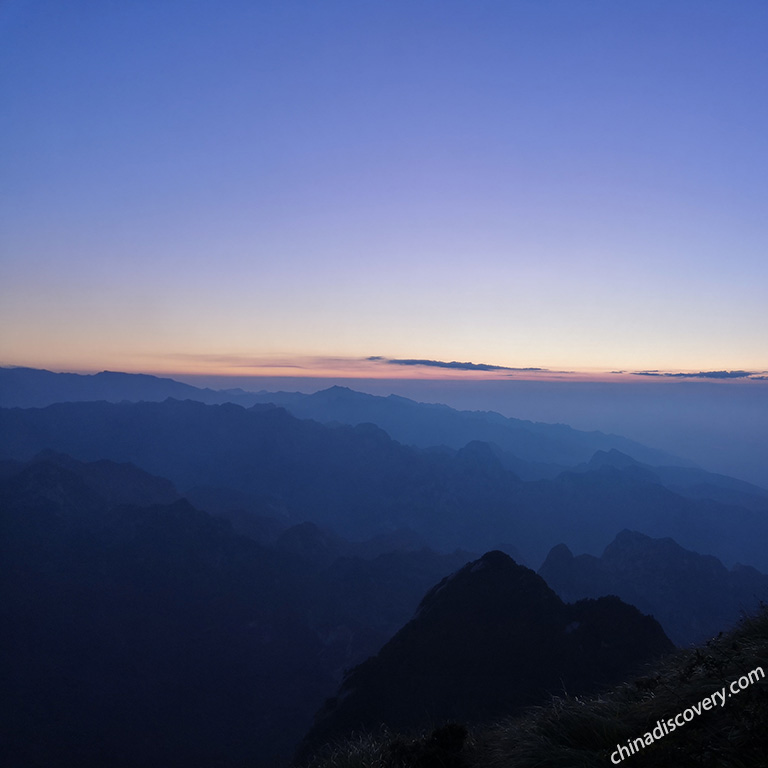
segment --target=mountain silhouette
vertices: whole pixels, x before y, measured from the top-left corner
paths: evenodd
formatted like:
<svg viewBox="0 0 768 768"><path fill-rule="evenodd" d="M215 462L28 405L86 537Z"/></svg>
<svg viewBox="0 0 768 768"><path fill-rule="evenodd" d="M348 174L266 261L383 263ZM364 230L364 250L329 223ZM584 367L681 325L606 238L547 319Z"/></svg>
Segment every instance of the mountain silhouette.
<svg viewBox="0 0 768 768"><path fill-rule="evenodd" d="M356 542L407 528L432 548L448 552L460 547L475 552L511 545L524 562L539 564L554 545L562 541L575 551L598 554L622 527L656 537L671 537L689 549L711 552L729 565L740 562L768 569L768 555L760 541L768 535L768 515L758 509L683 496L662 485L644 471L605 465L586 471L563 472L554 479L524 482L505 466L495 447L475 441L458 450L419 449L398 443L373 424L331 426L296 418L272 404L243 408L234 404L206 405L198 402L169 400L161 403L61 403L41 409L0 409L0 456L25 461L47 448L86 461L130 462L147 472L169 479L181 493L220 495L221 488L242 498L263 500L252 507L261 518L280 514L282 528L308 521Z"/></svg>
<svg viewBox="0 0 768 768"><path fill-rule="evenodd" d="M288 753L334 679L319 665L323 644L297 613L302 601L301 565L233 533L225 522L193 509L186 501L142 506L114 504L100 493L94 475L126 475L125 470L103 464L81 470L58 459L36 461L0 483L0 581L3 593L0 609L1 705L6 715L0 728L7 765L176 766L206 763L227 766L268 764L275 755ZM133 495L141 495L154 479L144 478ZM131 495L126 481L119 495ZM254 735L269 735L261 744Z"/></svg>
<svg viewBox="0 0 768 768"><path fill-rule="evenodd" d="M742 480L692 467L663 465L653 466L643 463L612 447L609 451L597 451L588 462L575 467L575 471L589 472L609 468L618 469L661 485L687 498L708 499L727 504L743 506L750 509L762 511L768 510L768 490Z"/></svg>
<svg viewBox="0 0 768 768"><path fill-rule="evenodd" d="M591 555L574 556L566 546L561 544L553 548L538 573L566 601L612 594L654 616L661 624L670 638L678 645L700 643L733 626L744 612L754 611L762 600L768 600L768 577L751 567L737 565L729 571L716 557L696 553L683 548L670 538L656 539L626 529L620 533L599 558Z"/></svg>
<svg viewBox="0 0 768 768"><path fill-rule="evenodd" d="M207 403L240 402L251 406L254 402L243 390L235 389L220 391L196 387L170 379L146 374L131 374L119 372L105 371L95 374L55 373L47 370L20 367L0 368L0 404L4 407L43 407L59 402L107 401L111 402L134 401L162 401L170 397L181 399L192 399Z"/></svg>
<svg viewBox="0 0 768 768"><path fill-rule="evenodd" d="M323 744L356 731L374 729L383 723L392 728L406 730L447 721L476 723L511 713L526 705L542 703L552 694L567 693L574 695L593 691L618 680L643 663L672 649L672 645L657 622L614 597L566 605L535 572L517 564L502 552L494 551L467 565L432 588L423 599L413 619L376 654L348 674L334 699L330 699L319 713L299 752L304 758Z"/></svg>
<svg viewBox="0 0 768 768"><path fill-rule="evenodd" d="M99 766L270 766L291 754L315 711L337 686L344 670L376 652L410 617L427 588L466 562L468 556L409 549L415 539L400 532L401 551L380 554L384 539L355 544L327 534L309 522L288 530L274 546L267 547L234 532L229 522L193 508L168 482L132 466L103 460L88 464L50 451L27 462L0 461L0 685L0 707L7 715L0 724L4 764L35 767L56 765Z"/></svg>
<svg viewBox="0 0 768 768"><path fill-rule="evenodd" d="M566 467L586 461L597 450L621 449L641 460L656 464L686 463L669 455L616 435L576 430L563 424L549 424L506 417L496 412L484 411L460 411L444 405L420 403L394 394L385 397L366 394L341 386L334 386L310 395L284 392L259 392L254 395L254 402L271 403L281 406L299 418L309 418L324 423L340 423L352 425L369 422L377 425L399 442L424 448L441 444L458 450L471 441L491 442L500 449L508 467L525 479L536 479L553 476Z"/></svg>
<svg viewBox="0 0 768 768"><path fill-rule="evenodd" d="M131 374L105 371L90 375L60 373L28 368L0 368L0 407L42 407L61 402L107 401L160 402L168 398L213 404L234 403L247 407L257 404L274 404L283 407L299 418L309 418L324 423L341 423L353 426L365 423L375 423L397 441L418 447L445 446L457 449L472 441L490 442L498 446L504 454L507 467L526 479L553 477L562 469L586 461L597 450L621 449L640 460L655 464L685 464L683 460L616 435L582 431L560 424L546 424L505 417L495 412L456 410L445 405L420 403L395 395L384 397L365 394L342 386L334 386L310 395L282 392L246 392L241 389L214 390L196 387L169 379L143 374Z"/></svg>

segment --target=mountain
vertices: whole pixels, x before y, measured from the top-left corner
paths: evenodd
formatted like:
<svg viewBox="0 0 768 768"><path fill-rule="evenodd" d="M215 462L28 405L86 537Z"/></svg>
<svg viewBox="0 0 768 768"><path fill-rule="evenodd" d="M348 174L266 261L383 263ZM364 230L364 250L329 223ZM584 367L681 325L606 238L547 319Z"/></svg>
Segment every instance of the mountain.
<svg viewBox="0 0 768 768"><path fill-rule="evenodd" d="M638 461L634 458L614 448L607 451L599 450L591 457L590 461L575 467L574 471L588 472L610 467L632 473L636 476L662 485L680 495L696 499L708 499L722 503L736 505L763 512L768 510L768 490L742 480L692 467L663 465L655 466Z"/></svg>
<svg viewBox="0 0 768 768"><path fill-rule="evenodd" d="M586 461L598 450L620 449L640 460L655 464L686 463L669 455L616 435L579 431L562 424L548 424L505 417L499 413L487 411L459 411L444 405L421 403L395 395L384 397L365 394L338 385L310 395L284 392L260 392L253 394L254 402L271 403L281 406L299 418L309 418L324 423L336 422L346 424L374 423L399 442L424 448L439 445L460 449L473 440L496 445L509 468L525 479L553 477L566 467Z"/></svg>
<svg viewBox="0 0 768 768"><path fill-rule="evenodd" d="M105 459L89 463L80 462L67 455L48 450L43 450L28 462L10 461L0 462L0 479L7 479L26 470L33 474L37 465L43 465L42 474L46 474L52 465L77 476L85 491L94 496L102 506L113 507L117 505L127 505L146 506L153 504L170 504L180 499L179 493L170 481L164 478L150 474L129 463L116 463Z"/></svg>
<svg viewBox="0 0 768 768"><path fill-rule="evenodd" d="M338 684L346 671L377 652L413 615L426 591L440 579L462 567L472 557L461 550L445 556L426 549L406 551L392 551L372 557L340 557L318 573L309 589L309 624L323 643L323 665L332 671ZM356 550L366 550L368 543L355 546Z"/></svg>
<svg viewBox="0 0 768 768"><path fill-rule="evenodd" d="M570 601L613 594L644 612L653 614L676 645L700 643L735 625L743 613L755 611L761 601L768 601L768 577L747 566L736 566L729 570L715 557L686 550L670 538L654 539L639 533L625 530L620 533L599 558L591 555L574 556L566 546L561 544L552 549L538 573L563 600Z"/></svg>
<svg viewBox="0 0 768 768"><path fill-rule="evenodd" d="M621 468L606 465L583 472L564 472L552 482L527 483L520 486L520 505L547 517L552 529L563 531L563 541L575 551L599 554L616 533L609 535L601 546L597 541L613 525L615 530L632 529L655 538L671 537L687 548L702 552L710 552L728 564L745 563L764 569L768 568L768 559L760 554L755 544L768 520L768 505L754 497L755 505L741 506L733 502L727 504L707 498L698 498L680 494L666 487L653 475L632 467ZM636 520L638 524L628 524L627 520Z"/></svg>
<svg viewBox="0 0 768 768"><path fill-rule="evenodd" d="M43 407L61 402L109 401L160 402L168 398L218 404L230 402L249 407L257 403L280 405L298 418L352 425L374 423L399 442L420 447L444 445L458 450L471 441L489 442L497 446L507 468L525 479L552 478L564 468L586 461L598 450L621 449L639 460L654 464L685 464L685 461L619 436L580 431L561 424L545 424L505 417L495 412L459 411L444 405L419 403L399 396L380 397L337 386L310 395L282 392L246 392L240 389L215 390L198 388L169 379L143 374L130 374L106 371L91 375L60 373L27 368L0 368L0 407Z"/></svg>
<svg viewBox="0 0 768 768"><path fill-rule="evenodd" d="M582 601L574 605L564 604L536 573L517 564L503 552L490 552L446 578L426 594L414 618L375 655L349 673L336 696L324 705L300 750L305 756L329 741L385 723L388 727L407 730L445 721L480 722L513 712L524 705L543 703L551 693L584 694L618 680L643 663L673 649L658 623L615 598Z"/></svg>
<svg viewBox="0 0 768 768"><path fill-rule="evenodd" d="M109 402L160 402L169 398L214 404L235 403L247 408L257 404L276 404L301 419L311 419L327 424L375 424L401 443L424 448L442 445L457 450L474 441L490 443L504 466L524 480L552 479L566 469L593 469L601 462L618 467L617 456L621 455L640 465L654 467L656 480L682 495L753 508L765 508L768 490L735 479L698 469L685 460L616 435L576 430L563 424L549 424L510 418L488 411L459 411L444 405L417 402L400 396L375 396L336 386L309 395L296 392L247 392L241 389L214 390L196 387L169 379L143 374L131 374L105 371L91 375L64 373L18 367L0 369L0 407L43 407L60 402L81 402L102 400Z"/></svg>
<svg viewBox="0 0 768 768"><path fill-rule="evenodd" d="M199 388L170 379L150 375L105 371L95 374L55 373L47 370L18 367L0 368L0 407L43 407L59 402L107 401L111 402L132 401L162 401L168 398L189 399L215 404L226 402L241 402L251 406L254 402L244 390L236 389L220 391Z"/></svg>
<svg viewBox="0 0 768 768"><path fill-rule="evenodd" d="M414 539L400 534L401 551L380 555L381 540L354 545L306 523L286 532L269 548L234 532L228 522L191 507L168 482L129 465L106 461L83 463L64 455L48 453L26 462L0 462L0 708L7 715L0 724L3 764L28 767L64 765L91 766L269 766L291 754L322 701L334 691L344 670L374 653L409 619L427 587L466 562L467 556L408 550Z"/></svg>
<svg viewBox="0 0 768 768"><path fill-rule="evenodd" d="M560 694L533 708L473 727L459 722L420 731L398 731L384 727L357 733L322 748L311 764L314 768L487 768L595 767L624 764L646 768L677 768L681 766L737 766L763 768L768 750L768 688L765 677L768 666L768 609L764 606L758 614L744 619L738 626L699 647L677 651L645 667L641 676L628 676L619 684L594 696Z"/></svg>
<svg viewBox="0 0 768 768"><path fill-rule="evenodd" d="M373 425L332 428L294 418L281 409L266 405L245 409L235 405L207 406L193 401L157 403L63 403L40 409L0 409L0 455L23 460L48 447L87 462L105 458L120 462L132 461L147 471L169 478L183 493L188 488L228 488L240 493L275 499L294 523L309 520L324 528L332 528L345 537L359 540L409 527L433 545L448 550L465 545L464 530L470 521L464 509L477 510L481 500L491 492L502 498L505 489L519 481L495 464L486 469L467 453L425 454L398 444ZM475 515L471 525L482 535L486 525Z"/></svg>
<svg viewBox="0 0 768 768"><path fill-rule="evenodd" d="M25 461L46 448L86 461L130 462L148 472L171 480L181 493L219 495L223 489L239 498L251 499L259 517L280 518L282 528L308 521L356 542L408 528L431 548L449 552L461 547L473 551L514 547L524 562L540 564L554 545L562 541L575 551L599 554L620 529L627 528L655 537L670 537L692 550L711 552L729 565L741 561L768 570L768 554L761 542L768 536L768 515L764 511L682 496L634 469L603 466L583 472L563 472L556 479L524 482L506 467L492 446L476 441L457 451L446 448L421 450L398 443L373 424L330 426L295 418L281 408L263 404L246 409L233 404L213 405L169 400L161 403L61 403L41 409L0 409L0 457Z"/></svg>
<svg viewBox="0 0 768 768"><path fill-rule="evenodd" d="M81 472L63 461L35 461L0 485L0 581L4 595L0 607L0 654L3 683L0 696L5 717L0 728L8 765L176 766L206 763L227 766L268 764L274 755L287 753L333 680L313 661L321 657L322 644L294 612L301 603L300 567L233 533L224 522L197 511L184 501L161 505L129 506L111 503L90 480L94 468ZM261 744L254 734L272 734Z"/></svg>

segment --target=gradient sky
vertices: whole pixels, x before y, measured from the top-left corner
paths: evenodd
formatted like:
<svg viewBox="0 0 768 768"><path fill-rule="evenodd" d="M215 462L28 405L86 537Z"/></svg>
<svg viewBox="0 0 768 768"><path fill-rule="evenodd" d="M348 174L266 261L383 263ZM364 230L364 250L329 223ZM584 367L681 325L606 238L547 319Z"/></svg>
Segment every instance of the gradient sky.
<svg viewBox="0 0 768 768"><path fill-rule="evenodd" d="M394 1L2 0L0 15L0 363L55 369L262 374L417 375L417 368L364 360L372 355L577 371L768 369L768 2L615 0Z"/></svg>

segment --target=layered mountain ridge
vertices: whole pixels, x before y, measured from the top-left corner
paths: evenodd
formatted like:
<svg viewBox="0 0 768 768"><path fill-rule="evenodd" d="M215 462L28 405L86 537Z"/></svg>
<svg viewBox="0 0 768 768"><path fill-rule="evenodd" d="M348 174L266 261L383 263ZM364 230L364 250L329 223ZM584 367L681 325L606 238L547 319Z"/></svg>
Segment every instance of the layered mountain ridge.
<svg viewBox="0 0 768 768"><path fill-rule="evenodd" d="M703 639L727 628L764 595L767 565L768 491L731 478L664 462L669 458L609 436L418 403L399 397L380 398L337 387L311 395L202 391L168 380L104 372L89 379L92 394L119 395L120 402L62 402L39 408L0 408L0 582L5 600L0 610L5 709L14 713L2 732L19 765L48 765L61 750L77 765L185 765L199 758L224 766L265 765L286 757L324 700L345 680L335 702L326 706L307 744L348 731L348 700L371 717L416 728L424 713L474 723L562 691L585 691L620 677L659 639L642 613L652 614L679 645ZM84 394L82 377L51 373L78 394ZM541 563L549 586L524 565ZM162 399L170 387L182 399ZM0 369L0 403L6 377Z"/></svg>
<svg viewBox="0 0 768 768"><path fill-rule="evenodd" d="M246 392L240 389L217 390L205 389L150 375L108 372L86 375L21 368L0 368L0 407L43 407L62 402L160 402L167 399L192 400L208 404L235 403L247 408L257 404L273 404L283 407L298 418L309 418L322 423L339 423L353 426L364 423L375 423L397 441L422 448L441 445L457 449L474 440L495 443L504 453L507 466L528 480L554 476L565 467L586 461L598 450L619 449L649 463L686 463L665 453L619 436L577 430L562 424L547 424L505 417L498 413L485 411L459 411L442 404L419 403L396 395L384 397L357 392L346 387L336 386L308 395L296 392Z"/></svg>
<svg viewBox="0 0 768 768"><path fill-rule="evenodd" d="M211 764L228 767L267 766L288 758L317 708L338 684L342 671L374 653L411 616L425 590L468 560L466 554L444 555L406 548L379 555L380 540L356 545L323 533L310 523L284 533L272 547L235 533L228 522L196 509L177 495L172 485L133 466L102 460L90 464L49 452L26 463L0 462L0 679L0 708L9 715L0 724L3 763L28 768L57 765L136 767Z"/></svg>
<svg viewBox="0 0 768 768"><path fill-rule="evenodd" d="M756 611L762 601L768 601L768 576L748 566L738 565L729 570L715 557L686 550L670 538L654 539L637 532L625 530L619 533L599 558L584 554L575 557L564 544L553 548L538 572L563 600L570 601L613 594L657 618L673 642L682 646L703 642L734 625L741 616Z"/></svg>
<svg viewBox="0 0 768 768"><path fill-rule="evenodd" d="M540 564L553 545L563 542L574 550L598 554L623 527L655 537L671 537L687 548L714 554L728 564L740 561L768 571L768 554L760 543L768 534L768 503L754 493L748 506L680 495L644 470L602 464L588 471L565 471L552 480L522 481L487 443L473 442L456 451L445 448L423 450L399 444L374 424L329 426L293 417L282 408L260 404L247 409L233 404L207 405L198 402L168 400L161 403L61 403L41 409L0 409L0 456L23 461L48 448L84 461L130 462L148 472L170 479L182 493L205 495L207 489L227 489L268 517L276 508L288 524L310 521L357 541L409 528L431 547L448 552L460 546L475 551L512 547L523 562Z"/></svg>

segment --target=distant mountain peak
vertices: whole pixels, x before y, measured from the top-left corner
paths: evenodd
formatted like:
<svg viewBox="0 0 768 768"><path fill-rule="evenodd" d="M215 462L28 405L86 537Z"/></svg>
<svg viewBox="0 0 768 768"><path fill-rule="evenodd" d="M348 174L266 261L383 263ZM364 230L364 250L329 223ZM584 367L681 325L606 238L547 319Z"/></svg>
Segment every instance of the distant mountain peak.
<svg viewBox="0 0 768 768"><path fill-rule="evenodd" d="M632 466L642 466L642 464L632 457L625 453L614 448L607 450L599 450L594 453L588 464L591 467L596 467L609 466L617 468L624 468Z"/></svg>
<svg viewBox="0 0 768 768"><path fill-rule="evenodd" d="M651 541L651 537L637 531L626 529L624 529L618 533L613 543L620 546L624 546L637 543L646 543ZM667 540L672 541L672 539L668 539Z"/></svg>
<svg viewBox="0 0 768 768"><path fill-rule="evenodd" d="M622 558L634 552L641 553L646 558L650 552L659 552L664 551L670 553L683 554L686 550L671 537L663 537L653 538L635 530L624 529L606 547L603 554L603 559Z"/></svg>
<svg viewBox="0 0 768 768"><path fill-rule="evenodd" d="M341 385L334 385L318 391L308 397L313 400L325 401L334 400L339 400L345 402L357 402L363 400L370 400L376 397Z"/></svg>
<svg viewBox="0 0 768 768"><path fill-rule="evenodd" d="M569 601L609 594L614 594L657 618L673 641L681 645L702 641L735 622L743 609L755 607L760 599L768 596L768 578L753 568L728 570L720 560L710 554L702 554L682 546L671 537L655 538L633 530L623 529L608 546L600 557L586 554L574 556L561 544L551 550L538 572L563 599Z"/></svg>

